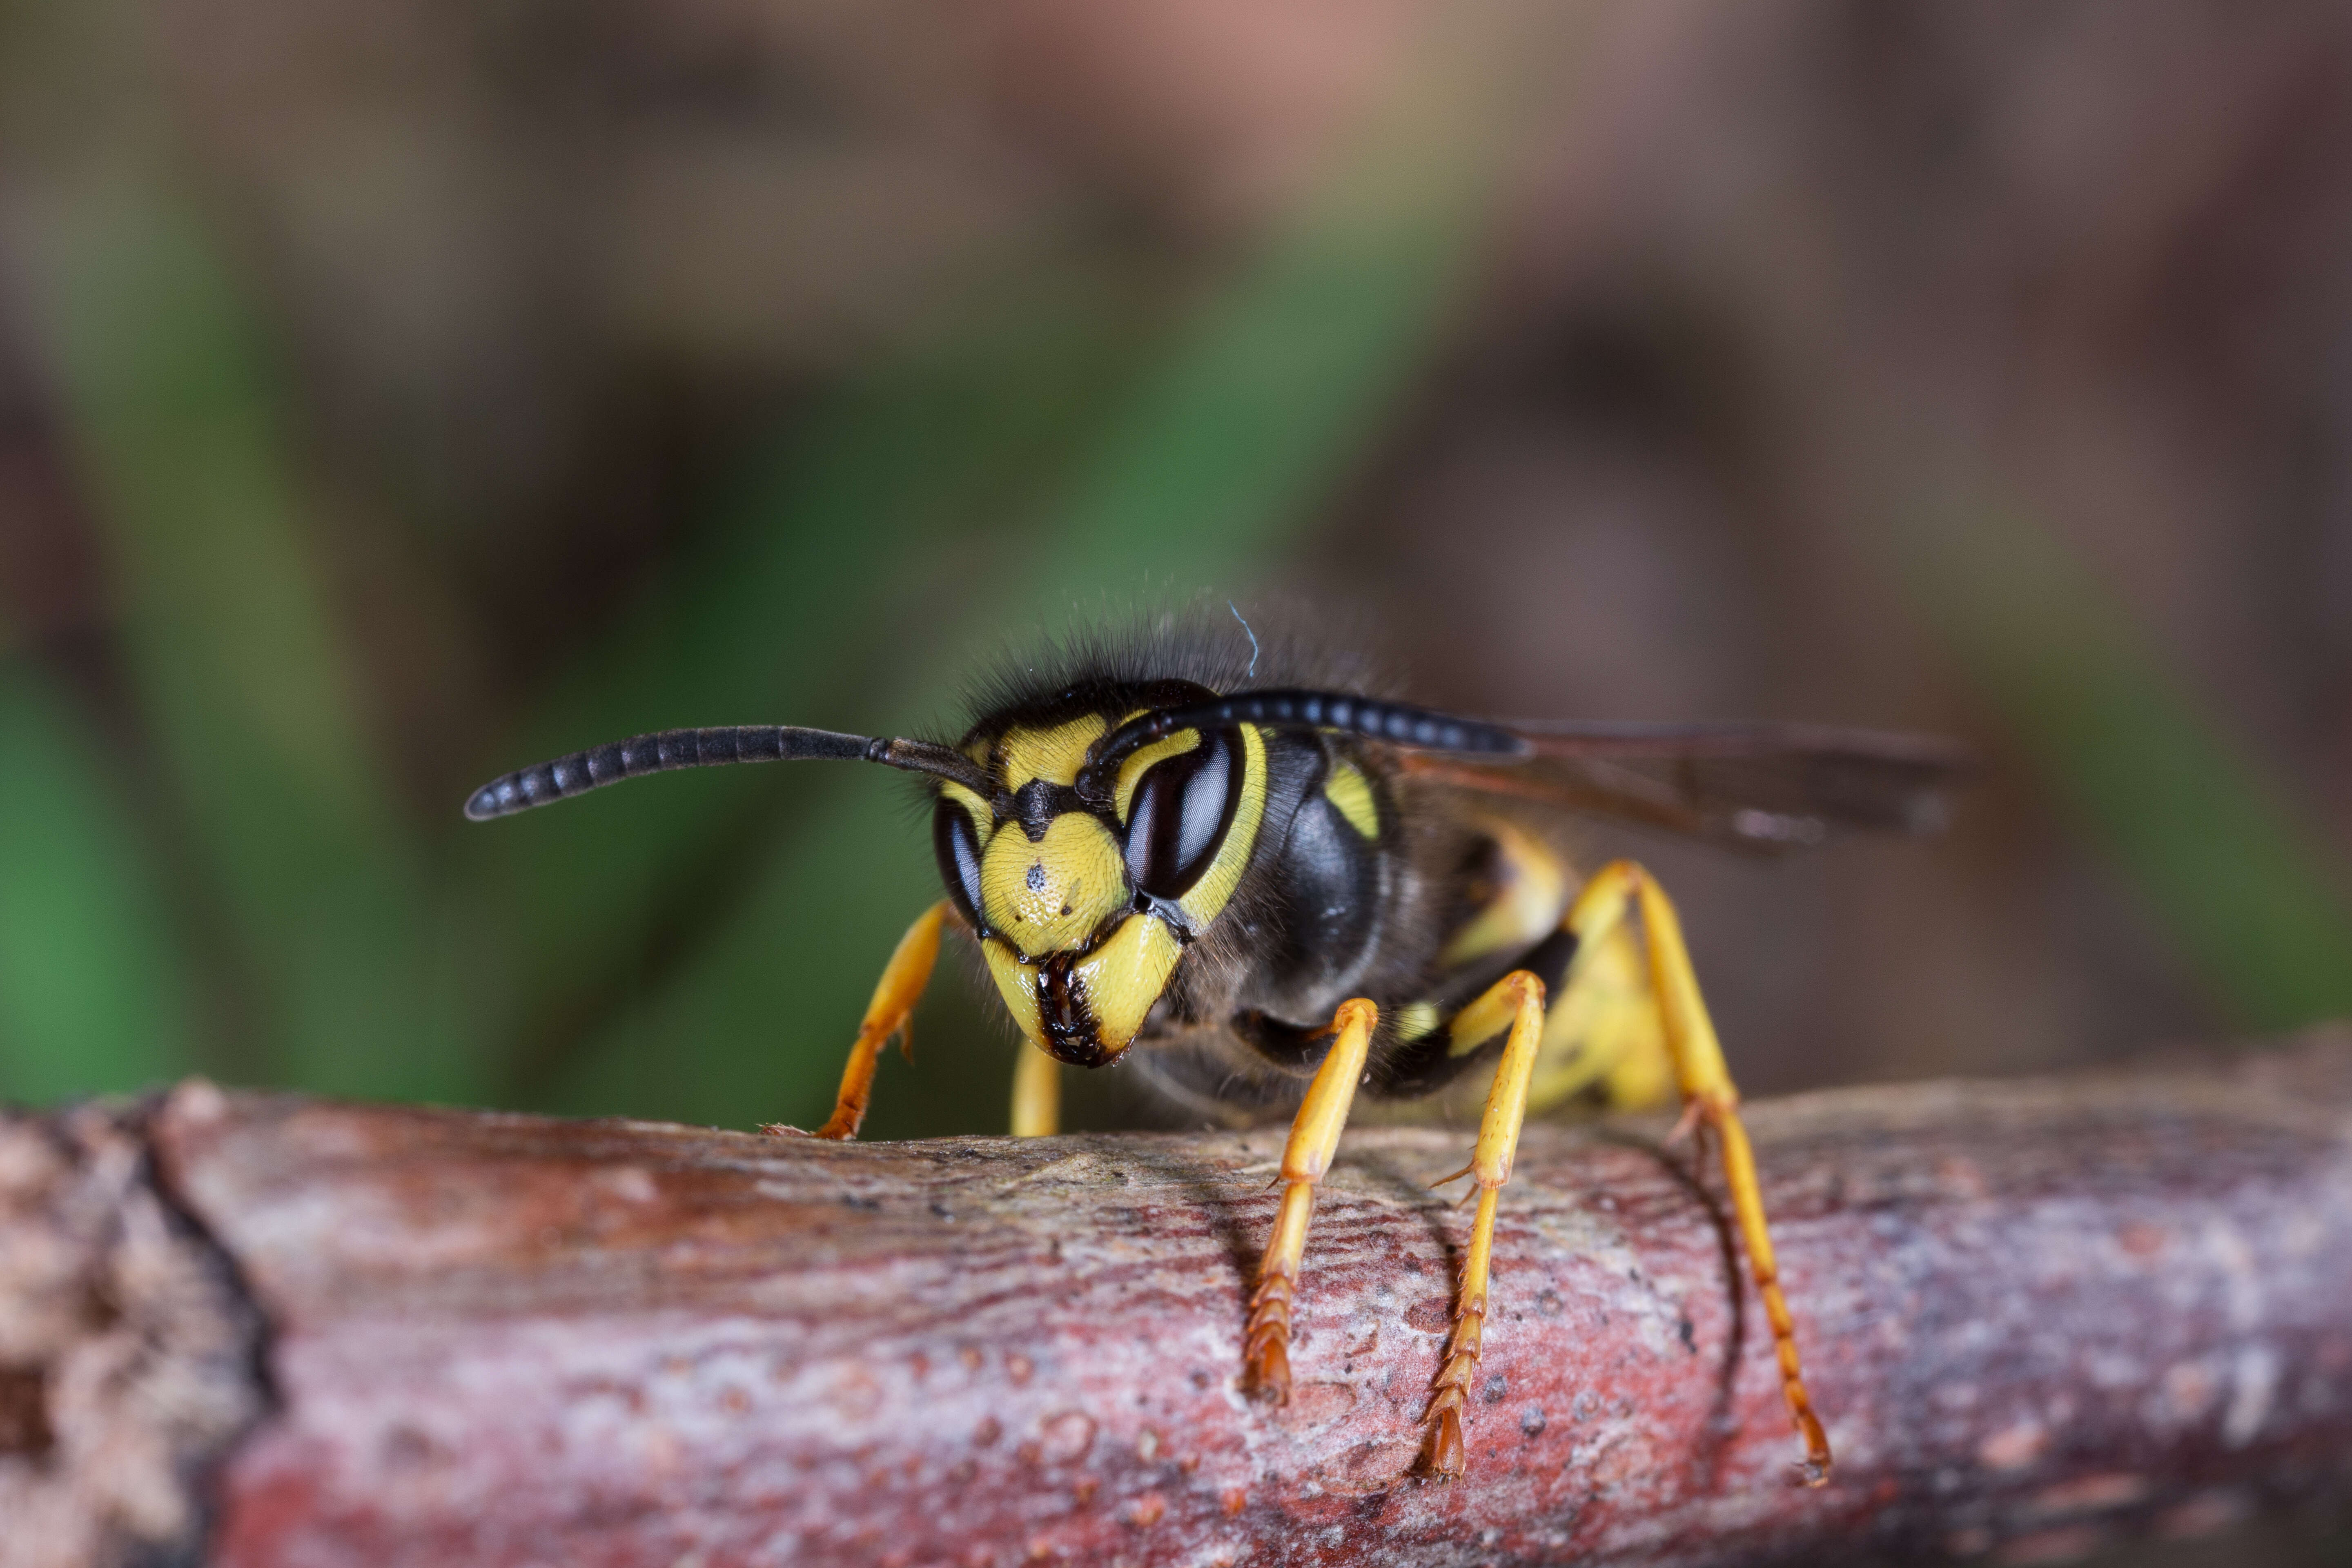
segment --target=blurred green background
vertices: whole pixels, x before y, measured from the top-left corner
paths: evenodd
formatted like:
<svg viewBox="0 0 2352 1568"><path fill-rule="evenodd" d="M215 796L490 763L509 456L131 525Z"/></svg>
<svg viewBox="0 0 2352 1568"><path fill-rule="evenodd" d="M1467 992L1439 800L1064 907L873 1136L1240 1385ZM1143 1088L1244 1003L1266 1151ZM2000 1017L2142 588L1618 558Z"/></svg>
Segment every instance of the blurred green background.
<svg viewBox="0 0 2352 1568"><path fill-rule="evenodd" d="M2337 4L1509 4L1021 0L1003 5L597 5L23 0L0 9L0 1100L40 1104L188 1075L347 1094L747 1125L821 1120L877 966L936 882L905 782L865 768L735 769L661 778L483 827L457 809L485 777L580 746L666 726L781 721L873 733L955 725L965 672L1080 621L1206 593L1264 618L1287 595L1333 611L1424 701L1538 717L1807 719L1958 734L1990 763L1942 841L1843 847L1774 867L1633 841L1676 890L1737 1070L1751 1093L1861 1079L2050 1069L2352 1014L2352 12ZM969 963L949 963L920 1015L916 1063L885 1059L869 1137L1000 1129L1014 1037ZM2333 1562L2334 1542L2269 1526L2163 1563ZM1067 1077L1076 1126L1158 1121L1116 1070Z"/></svg>
<svg viewBox="0 0 2352 1568"><path fill-rule="evenodd" d="M1638 843L1680 892L1737 1065L1751 1092L1871 1078L2047 1068L2352 1011L2352 16L2322 3L2237 11L2170 0L2068 6L1239 5L785 6L100 4L0 12L0 1097L37 1103L197 1073L330 1092L723 1123L820 1120L877 966L935 880L904 783L869 769L745 769L661 778L486 827L457 814L484 777L574 747L670 725L782 721L876 733L954 724L966 671L1079 620L1205 591L1263 616L1286 595L1338 608L1422 699L1478 711L1608 718L1799 717L1959 734L1992 762L1949 837L1761 867ZM921 1016L917 1064L885 1067L871 1135L1000 1127L1013 1038L989 994L950 963ZM1070 1085L1080 1124L1150 1120L1109 1072Z"/></svg>

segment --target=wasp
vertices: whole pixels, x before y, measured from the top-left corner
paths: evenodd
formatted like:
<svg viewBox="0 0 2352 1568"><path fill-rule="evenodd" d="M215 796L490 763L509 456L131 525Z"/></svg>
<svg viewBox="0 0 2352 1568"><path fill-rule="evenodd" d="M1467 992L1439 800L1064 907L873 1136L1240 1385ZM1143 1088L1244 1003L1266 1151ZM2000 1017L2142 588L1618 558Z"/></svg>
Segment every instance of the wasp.
<svg viewBox="0 0 2352 1568"><path fill-rule="evenodd" d="M1580 877L1561 839L1567 820L1595 815L1767 852L1814 844L1840 829L1930 830L1966 756L1937 740L1815 727L1496 721L1413 707L1375 691L1357 669L1301 645L1262 649L1197 616L1171 616L1123 637L1092 637L1000 676L975 694L971 722L953 743L771 725L672 730L600 746L503 775L470 796L466 815L488 819L656 771L757 762L825 760L882 763L924 781L944 897L917 917L884 967L820 1138L853 1138L867 1108L880 1052L908 1026L950 924L972 942L1024 1040L1013 1078L1012 1131L1034 1137L1057 1130L1060 1068L1131 1061L1176 1100L1245 1121L1289 1111L1281 1203L1243 1327L1242 1386L1279 1405L1290 1388L1290 1337L1314 1199L1357 1096L1426 1103L1461 1085L1487 1084L1469 1163L1476 1205L1448 1340L1423 1418L1429 1474L1458 1478L1488 1298L1496 1213L1525 1117L1578 1099L1635 1109L1680 1096L1684 1131L1712 1137L1773 1341L1808 1484L1825 1482L1832 1455L1806 1389L1739 1103L1671 900L1641 864L1617 858Z"/></svg>

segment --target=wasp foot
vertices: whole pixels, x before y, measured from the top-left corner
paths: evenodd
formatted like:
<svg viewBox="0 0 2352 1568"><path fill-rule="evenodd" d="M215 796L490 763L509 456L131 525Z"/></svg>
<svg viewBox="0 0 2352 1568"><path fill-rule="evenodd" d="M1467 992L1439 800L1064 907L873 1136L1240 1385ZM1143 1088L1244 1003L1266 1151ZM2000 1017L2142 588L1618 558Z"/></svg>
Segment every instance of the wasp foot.
<svg viewBox="0 0 2352 1568"><path fill-rule="evenodd" d="M1465 1468L1465 1448L1462 1420L1480 1354L1486 1303L1482 1295L1465 1303L1457 1316L1445 1363L1433 1383L1434 1394L1423 1419L1430 1431L1425 1450L1428 1474L1434 1479L1446 1482L1461 1477Z"/></svg>
<svg viewBox="0 0 2352 1568"><path fill-rule="evenodd" d="M1244 1333L1244 1390L1251 1396L1277 1405L1286 1404L1291 1384L1287 1350L1296 1284L1287 1273L1269 1268L1253 1299Z"/></svg>

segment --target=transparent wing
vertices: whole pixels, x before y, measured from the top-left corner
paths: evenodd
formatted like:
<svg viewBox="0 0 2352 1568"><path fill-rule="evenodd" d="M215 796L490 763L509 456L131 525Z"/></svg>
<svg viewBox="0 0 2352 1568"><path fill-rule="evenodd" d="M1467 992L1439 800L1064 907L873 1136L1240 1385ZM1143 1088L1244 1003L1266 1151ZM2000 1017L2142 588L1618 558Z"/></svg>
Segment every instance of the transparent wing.
<svg viewBox="0 0 2352 1568"><path fill-rule="evenodd" d="M1966 749L1935 738L1811 726L1759 724L1666 725L1506 721L1505 726L1532 749L1522 760L1488 762L1440 753L1400 750L1396 763L1402 773L1464 790L1529 801L1768 853L1819 844L1843 829L1926 835L1945 826L1949 792L1975 769Z"/></svg>

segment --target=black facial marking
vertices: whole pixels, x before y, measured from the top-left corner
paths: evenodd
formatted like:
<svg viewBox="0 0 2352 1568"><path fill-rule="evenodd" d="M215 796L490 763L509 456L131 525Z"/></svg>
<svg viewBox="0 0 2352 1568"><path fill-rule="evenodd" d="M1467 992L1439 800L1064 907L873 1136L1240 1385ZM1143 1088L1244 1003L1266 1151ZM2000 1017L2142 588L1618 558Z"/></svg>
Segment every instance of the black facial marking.
<svg viewBox="0 0 2352 1568"><path fill-rule="evenodd" d="M1064 1062L1083 1067L1098 1067L1111 1060L1115 1053L1106 1049L1099 1038L1099 1027L1072 967L1078 953L1065 952L1054 953L1039 965L1038 1000L1040 1025L1048 1054Z"/></svg>
<svg viewBox="0 0 2352 1568"><path fill-rule="evenodd" d="M1034 778L1003 801L998 814L1017 822L1031 843L1041 842L1055 817L1068 812L1086 809L1086 805L1074 787Z"/></svg>

